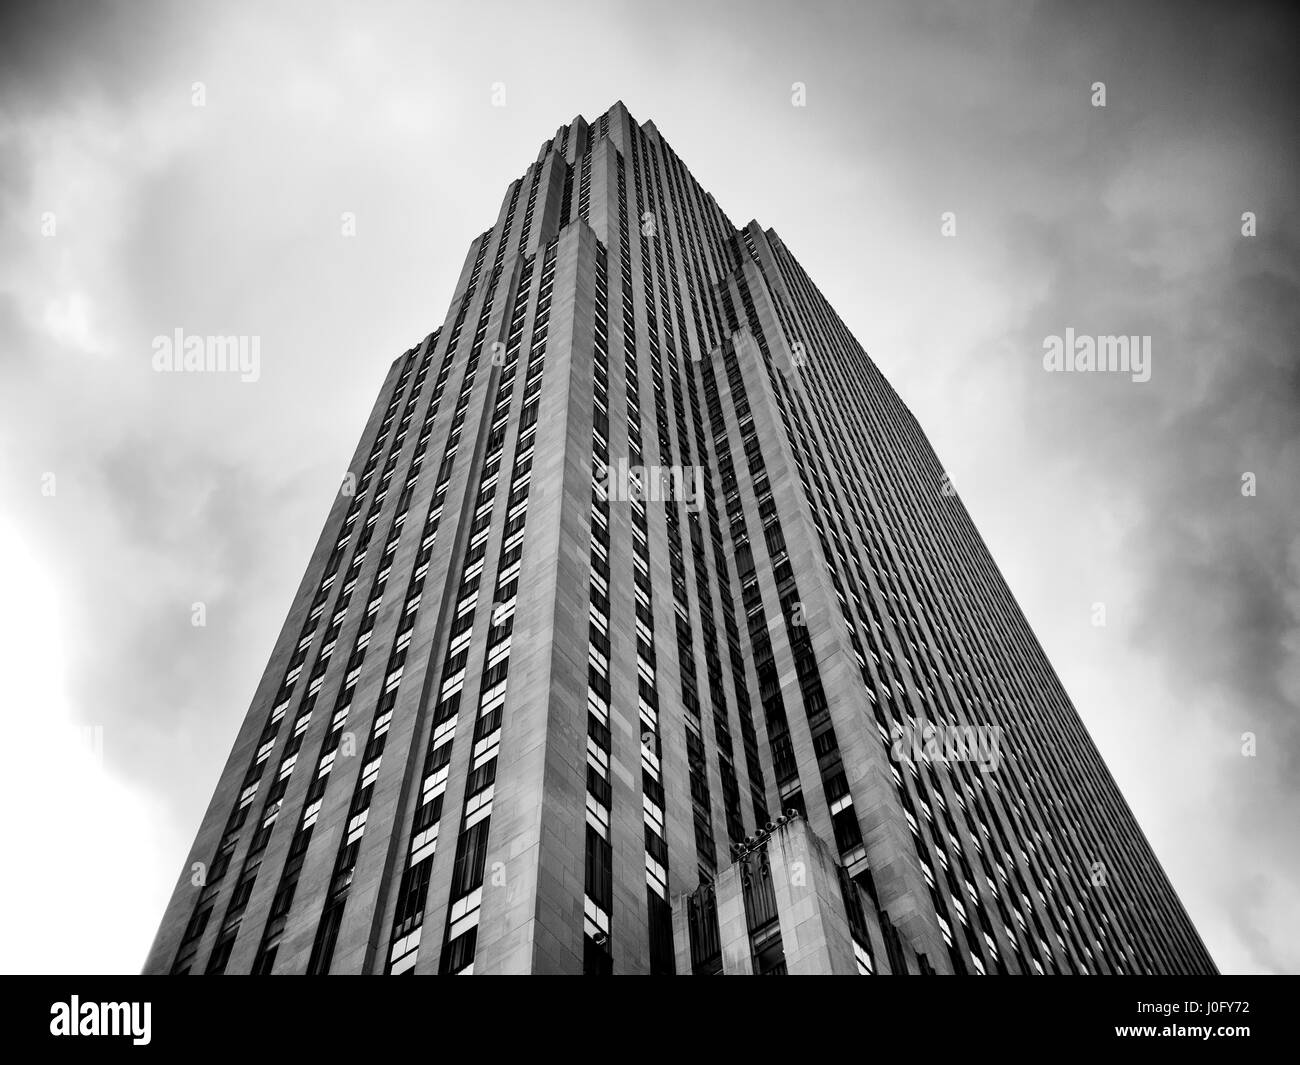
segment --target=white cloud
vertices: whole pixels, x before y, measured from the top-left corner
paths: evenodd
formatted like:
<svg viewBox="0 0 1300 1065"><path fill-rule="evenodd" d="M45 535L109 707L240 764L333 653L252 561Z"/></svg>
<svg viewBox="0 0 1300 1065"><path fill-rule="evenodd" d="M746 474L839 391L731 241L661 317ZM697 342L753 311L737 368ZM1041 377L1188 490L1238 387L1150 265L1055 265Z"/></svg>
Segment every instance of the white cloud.
<svg viewBox="0 0 1300 1065"><path fill-rule="evenodd" d="M67 649L54 582L40 559L8 524L0 525L0 588L0 675L5 678L5 700L0 709L0 808L6 811L6 850L21 857L21 875L4 875L0 909L4 923L0 969L21 973L133 972L139 969L148 945L140 935L157 921L167 898L158 890L168 879L149 843L155 803L106 771L100 753L115 742L115 734L95 725L94 709L76 714L66 696Z"/></svg>

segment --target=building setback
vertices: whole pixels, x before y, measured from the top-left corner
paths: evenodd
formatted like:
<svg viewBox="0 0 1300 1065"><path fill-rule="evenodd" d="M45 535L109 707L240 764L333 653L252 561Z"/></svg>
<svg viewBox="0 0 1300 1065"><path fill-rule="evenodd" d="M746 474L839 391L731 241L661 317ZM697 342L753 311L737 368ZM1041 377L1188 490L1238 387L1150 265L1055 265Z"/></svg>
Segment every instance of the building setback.
<svg viewBox="0 0 1300 1065"><path fill-rule="evenodd" d="M915 420L774 231L733 225L650 122L637 124L620 102L597 120L563 126L506 194L495 224L472 242L444 324L392 365L170 901L145 968L156 973L1212 973L1215 967Z"/></svg>

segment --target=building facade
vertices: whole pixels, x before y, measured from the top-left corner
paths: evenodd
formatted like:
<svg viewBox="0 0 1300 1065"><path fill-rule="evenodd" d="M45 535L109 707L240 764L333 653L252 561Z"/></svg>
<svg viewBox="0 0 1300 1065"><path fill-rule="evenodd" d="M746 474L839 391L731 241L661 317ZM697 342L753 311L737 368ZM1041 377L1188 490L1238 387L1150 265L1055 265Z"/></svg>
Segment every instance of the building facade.
<svg viewBox="0 0 1300 1065"><path fill-rule="evenodd" d="M733 225L656 130L617 104L595 122L564 125L505 196L495 223L471 244L444 324L392 365L167 909L145 968L148 973L1213 973L1212 962L916 422L774 231Z"/></svg>

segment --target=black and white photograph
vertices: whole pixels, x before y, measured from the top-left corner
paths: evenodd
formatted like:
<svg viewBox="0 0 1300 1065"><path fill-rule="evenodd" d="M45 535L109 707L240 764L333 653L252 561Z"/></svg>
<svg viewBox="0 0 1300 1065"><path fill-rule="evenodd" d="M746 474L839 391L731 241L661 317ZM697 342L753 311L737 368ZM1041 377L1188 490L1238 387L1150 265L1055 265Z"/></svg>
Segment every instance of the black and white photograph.
<svg viewBox="0 0 1300 1065"><path fill-rule="evenodd" d="M1300 10L1285 3L968 0L553 2L14 0L0 10L0 674L5 832L0 972L25 979L5 1021L36 1047L180 1049L208 1036L249 1048L216 1020L265 1010L264 983L150 981L149 976L1104 976L1125 980L861 985L863 1025L958 1028L978 1009L1005 1051L1061 1046L1260 1049L1284 1028L1300 949ZM490 1009L472 985L277 983L277 1011ZM542 1035L577 1008L623 997L529 983L495 995L494 1021ZM655 1010L753 1013L753 994L640 984ZM277 1030L262 1050L307 1046ZM525 1023L527 999L557 1002Z"/></svg>

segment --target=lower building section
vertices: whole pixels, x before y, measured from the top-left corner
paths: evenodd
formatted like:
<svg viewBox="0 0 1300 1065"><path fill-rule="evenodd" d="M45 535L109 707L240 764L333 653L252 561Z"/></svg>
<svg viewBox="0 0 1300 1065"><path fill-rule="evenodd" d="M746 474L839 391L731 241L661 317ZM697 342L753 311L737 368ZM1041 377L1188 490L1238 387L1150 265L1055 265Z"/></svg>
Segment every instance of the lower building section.
<svg viewBox="0 0 1300 1065"><path fill-rule="evenodd" d="M673 927L678 973L698 975L917 975L937 972L925 955L909 949L887 914L878 906L869 870L851 878L834 853L796 812L790 811L732 850L733 862L712 882L673 899Z"/></svg>

